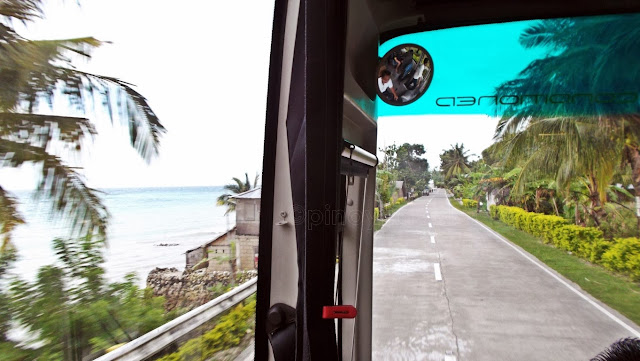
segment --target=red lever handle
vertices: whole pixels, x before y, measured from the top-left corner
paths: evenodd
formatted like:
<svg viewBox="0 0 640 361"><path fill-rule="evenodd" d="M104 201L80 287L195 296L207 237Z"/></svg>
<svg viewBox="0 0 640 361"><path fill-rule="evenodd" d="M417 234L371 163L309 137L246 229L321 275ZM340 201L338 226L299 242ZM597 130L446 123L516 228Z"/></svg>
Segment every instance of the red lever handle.
<svg viewBox="0 0 640 361"><path fill-rule="evenodd" d="M323 319L336 319L351 318L355 318L357 314L357 311L355 307L350 305L338 305L336 306L324 306L323 309L323 316L322 314Z"/></svg>

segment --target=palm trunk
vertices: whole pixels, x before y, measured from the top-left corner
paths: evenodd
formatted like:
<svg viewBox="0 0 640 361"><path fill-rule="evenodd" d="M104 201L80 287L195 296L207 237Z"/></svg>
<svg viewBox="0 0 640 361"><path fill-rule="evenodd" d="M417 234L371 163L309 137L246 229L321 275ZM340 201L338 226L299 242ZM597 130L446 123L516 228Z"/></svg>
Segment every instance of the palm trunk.
<svg viewBox="0 0 640 361"><path fill-rule="evenodd" d="M560 216L559 213L559 212L556 201L554 196L551 197L553 207L554 209L554 213L555 211L556 216Z"/></svg>
<svg viewBox="0 0 640 361"><path fill-rule="evenodd" d="M634 192L636 203L636 208L637 226L640 230L640 152L637 147L629 145L625 145L625 155L631 167L632 171L632 183L634 188Z"/></svg>
<svg viewBox="0 0 640 361"><path fill-rule="evenodd" d="M589 176L590 183L587 187L589 191L589 199L591 203L590 212L589 212L594 221L596 226L600 226L602 221L607 215L600 198L600 194L598 190L597 182L594 176Z"/></svg>

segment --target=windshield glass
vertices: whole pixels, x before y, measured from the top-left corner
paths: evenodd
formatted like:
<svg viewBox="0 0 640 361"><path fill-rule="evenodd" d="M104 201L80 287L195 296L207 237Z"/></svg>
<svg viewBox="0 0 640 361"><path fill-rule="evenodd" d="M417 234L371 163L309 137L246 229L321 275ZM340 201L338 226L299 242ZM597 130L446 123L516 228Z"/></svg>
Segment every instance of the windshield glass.
<svg viewBox="0 0 640 361"><path fill-rule="evenodd" d="M373 359L391 359L401 353L405 359L588 359L621 337L639 337L640 281L640 76L640 14L619 15L525 21L454 28L405 35L387 41L379 47L378 88L378 144L377 203L384 227L374 236L373 329ZM408 199L417 198L399 213L397 199L408 194ZM592 296L623 315L619 317L597 305ZM427 52L430 67L420 67ZM411 310L410 316L394 309Z"/></svg>

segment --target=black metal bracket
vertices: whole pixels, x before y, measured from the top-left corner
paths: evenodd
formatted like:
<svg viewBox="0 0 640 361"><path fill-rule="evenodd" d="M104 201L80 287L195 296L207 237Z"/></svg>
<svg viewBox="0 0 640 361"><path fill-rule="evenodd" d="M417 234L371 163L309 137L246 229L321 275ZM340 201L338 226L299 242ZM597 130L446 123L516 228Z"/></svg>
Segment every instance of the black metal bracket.
<svg viewBox="0 0 640 361"><path fill-rule="evenodd" d="M296 356L295 354L296 348L296 310L292 307L283 303L273 304L267 313L266 331L273 350L274 357L276 361L294 361Z"/></svg>

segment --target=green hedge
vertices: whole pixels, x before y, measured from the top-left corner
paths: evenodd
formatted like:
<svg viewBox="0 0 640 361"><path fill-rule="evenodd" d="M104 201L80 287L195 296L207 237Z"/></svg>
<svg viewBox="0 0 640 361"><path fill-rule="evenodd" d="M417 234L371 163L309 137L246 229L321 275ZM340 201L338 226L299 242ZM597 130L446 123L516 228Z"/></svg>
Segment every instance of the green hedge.
<svg viewBox="0 0 640 361"><path fill-rule="evenodd" d="M640 281L640 240L637 238L622 238L620 239L615 239L615 242L602 254L601 264L611 270L628 274L633 280Z"/></svg>
<svg viewBox="0 0 640 361"><path fill-rule="evenodd" d="M462 199L463 205L463 207L472 209L476 209L478 205L478 201L473 200L469 199Z"/></svg>
<svg viewBox="0 0 640 361"><path fill-rule="evenodd" d="M535 236L542 238L545 243L550 243L561 249L569 251L578 256L594 263L598 263L610 270L626 274L635 280L640 280L640 238L625 238L608 241L603 238L603 233L600 229L592 227L585 227L569 224L564 218L551 215L547 215L526 211L518 207L500 206L491 205L489 210L491 217Z"/></svg>
<svg viewBox="0 0 640 361"><path fill-rule="evenodd" d="M561 217L536 213L532 212L528 212L519 207L499 206L492 205L490 208L490 214L494 219L498 219L516 228L536 236L544 239L545 243L552 243L554 238L554 230L568 223L565 219Z"/></svg>

